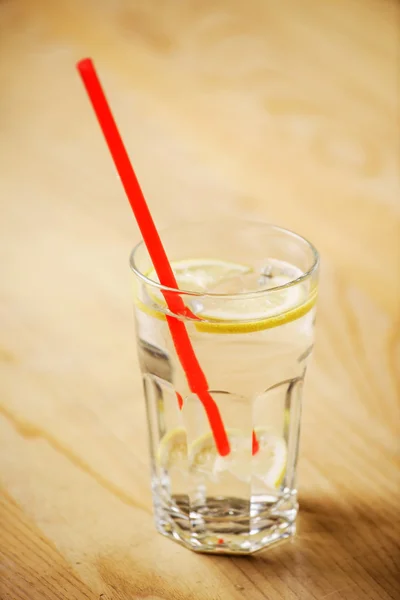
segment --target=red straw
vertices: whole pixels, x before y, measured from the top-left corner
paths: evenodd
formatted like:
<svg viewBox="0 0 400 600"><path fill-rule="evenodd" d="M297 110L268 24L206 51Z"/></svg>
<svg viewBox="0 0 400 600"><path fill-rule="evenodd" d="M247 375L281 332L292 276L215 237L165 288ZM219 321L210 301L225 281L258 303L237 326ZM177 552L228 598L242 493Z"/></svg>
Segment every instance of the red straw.
<svg viewBox="0 0 400 600"><path fill-rule="evenodd" d="M84 84L118 172L160 282L163 286L178 289L175 277L137 179L112 114L91 59L84 59L77 63L77 67ZM175 348L188 382L191 392L197 394L205 409L219 454L223 456L230 454L230 445L218 407L208 390L207 380L196 357L184 323L175 317L167 316L167 321ZM163 292L169 309L173 314L192 316L186 307L179 293Z"/></svg>

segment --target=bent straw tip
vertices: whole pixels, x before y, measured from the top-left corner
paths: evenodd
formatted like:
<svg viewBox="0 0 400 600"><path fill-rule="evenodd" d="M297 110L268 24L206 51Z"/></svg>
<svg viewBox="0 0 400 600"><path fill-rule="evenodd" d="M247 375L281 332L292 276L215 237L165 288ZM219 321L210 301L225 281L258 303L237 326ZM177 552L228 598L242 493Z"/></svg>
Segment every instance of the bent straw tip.
<svg viewBox="0 0 400 600"><path fill-rule="evenodd" d="M76 64L76 68L81 72L93 69L93 62L91 58L86 58L79 60Z"/></svg>

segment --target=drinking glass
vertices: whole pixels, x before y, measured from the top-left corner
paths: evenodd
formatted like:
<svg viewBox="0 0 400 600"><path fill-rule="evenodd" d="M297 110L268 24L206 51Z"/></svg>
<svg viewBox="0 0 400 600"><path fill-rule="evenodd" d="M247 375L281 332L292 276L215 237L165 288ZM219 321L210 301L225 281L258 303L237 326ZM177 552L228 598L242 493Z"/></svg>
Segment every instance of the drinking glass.
<svg viewBox="0 0 400 600"><path fill-rule="evenodd" d="M182 224L161 232L161 237L180 289L164 288L159 282L147 250L142 241L131 252L130 263L134 276L134 302L138 355L143 381L148 424L155 522L159 532L193 550L212 553L249 554L294 534L298 509L296 478L303 383L313 344L319 263L318 252L306 239L288 230L268 224L234 221ZM188 379L173 333L175 319L184 325L215 410L221 419L230 447L226 454L219 450L213 427L213 417ZM186 311L173 313L168 298L181 297Z"/></svg>

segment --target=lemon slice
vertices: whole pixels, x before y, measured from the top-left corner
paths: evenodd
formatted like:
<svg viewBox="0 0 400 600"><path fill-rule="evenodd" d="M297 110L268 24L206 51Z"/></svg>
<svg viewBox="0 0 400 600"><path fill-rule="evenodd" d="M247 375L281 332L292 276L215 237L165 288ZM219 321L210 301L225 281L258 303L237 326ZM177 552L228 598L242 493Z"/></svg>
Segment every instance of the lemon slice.
<svg viewBox="0 0 400 600"><path fill-rule="evenodd" d="M215 445L212 434L205 434L196 440L189 448L189 453L188 453L190 469L193 474L199 474L204 475L209 478L214 479L214 466L217 455L217 451Z"/></svg>
<svg viewBox="0 0 400 600"><path fill-rule="evenodd" d="M259 449L256 455L253 456L253 472L268 488L279 488L285 476L287 461L287 446L284 438L270 432L263 428L255 428L255 432L259 445Z"/></svg>
<svg viewBox="0 0 400 600"><path fill-rule="evenodd" d="M251 321L263 319L264 320L286 312L291 309L299 305L304 297L304 288L300 285L284 287L288 282L289 278L281 276L277 276L273 278L271 289L266 288L267 293L261 293L250 298L240 298L231 299L227 298L223 303L219 302L219 306L213 307L211 300L209 308L207 305L209 299L205 299L203 309L197 313L204 318L228 322L237 321Z"/></svg>
<svg viewBox="0 0 400 600"><path fill-rule="evenodd" d="M253 332L279 326L297 319L304 315L314 306L317 296L316 286L310 293L304 282L292 286L287 284L302 273L299 269L282 261L272 261L272 266L284 269L290 267L291 272L287 274L277 274L265 280L267 284L250 297L240 297L240 293L234 298L229 296L233 287L248 278L254 283L257 277L252 268L248 266L218 259L191 259L171 262L180 289L190 292L205 294L212 291L211 295L187 297L188 306L200 319L193 324L199 332L224 334ZM135 302L142 311L157 319L165 319L166 302L160 290L146 286L147 299L136 297ZM156 272L152 270L146 274L149 279L159 281ZM213 298L213 294L228 294L227 299Z"/></svg>
<svg viewBox="0 0 400 600"><path fill-rule="evenodd" d="M205 477L217 482L223 473L228 473L241 481L249 483L254 475L269 488L276 489L281 485L285 474L287 461L287 450L286 443L283 437L274 434L263 428L256 428L255 432L259 443L259 450L253 457L251 453L251 436L244 436L240 430L228 429L227 434L230 442L231 450L230 454L224 458L218 454L211 432L200 437L191 444L188 451L189 467L192 473Z"/></svg>
<svg viewBox="0 0 400 600"><path fill-rule="evenodd" d="M204 293L210 290L222 280L251 272L251 268L247 266L227 261L216 259L189 259L171 262L171 266L177 281L179 288L187 292ZM158 304L165 306L165 300L163 295L158 289L148 291L150 298ZM159 278L153 268L146 276L153 281L159 282Z"/></svg>
<svg viewBox="0 0 400 600"><path fill-rule="evenodd" d="M238 312L225 313L225 319L216 320L209 320L204 316L204 320L195 322L195 327L198 331L206 333L225 334L238 334L256 332L280 326L289 323L298 319L305 315L315 306L317 298L317 288L314 288L311 294L299 304L283 312L274 311L274 313L252 321L248 320L248 313L246 313L246 321L242 314L243 321L238 320Z"/></svg>
<svg viewBox="0 0 400 600"><path fill-rule="evenodd" d="M181 467L187 462L187 438L185 428L175 428L164 435L159 444L157 454L157 461L160 466L166 469L170 469L172 467Z"/></svg>

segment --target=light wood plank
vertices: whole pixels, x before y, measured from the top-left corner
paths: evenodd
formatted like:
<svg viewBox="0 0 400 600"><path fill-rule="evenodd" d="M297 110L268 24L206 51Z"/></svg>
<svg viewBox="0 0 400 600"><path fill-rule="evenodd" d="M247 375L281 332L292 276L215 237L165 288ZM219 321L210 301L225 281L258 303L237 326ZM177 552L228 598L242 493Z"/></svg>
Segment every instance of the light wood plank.
<svg viewBox="0 0 400 600"><path fill-rule="evenodd" d="M0 249L2 274L0 288L0 481L3 491L0 508L0 600L139 600L243 600L323 600L384 600L399 597L399 476L400 324L399 43L400 5L393 0L287 0L281 3L270 0L148 0L3 0L0 4ZM316 349L306 389L300 469L301 486L299 532L294 541L248 559L199 556L187 551L155 534L152 518L144 407L135 350L127 253L139 236L73 65L83 55L94 56L157 223L164 226L178 219L235 216L277 222L310 237L323 255Z"/></svg>

